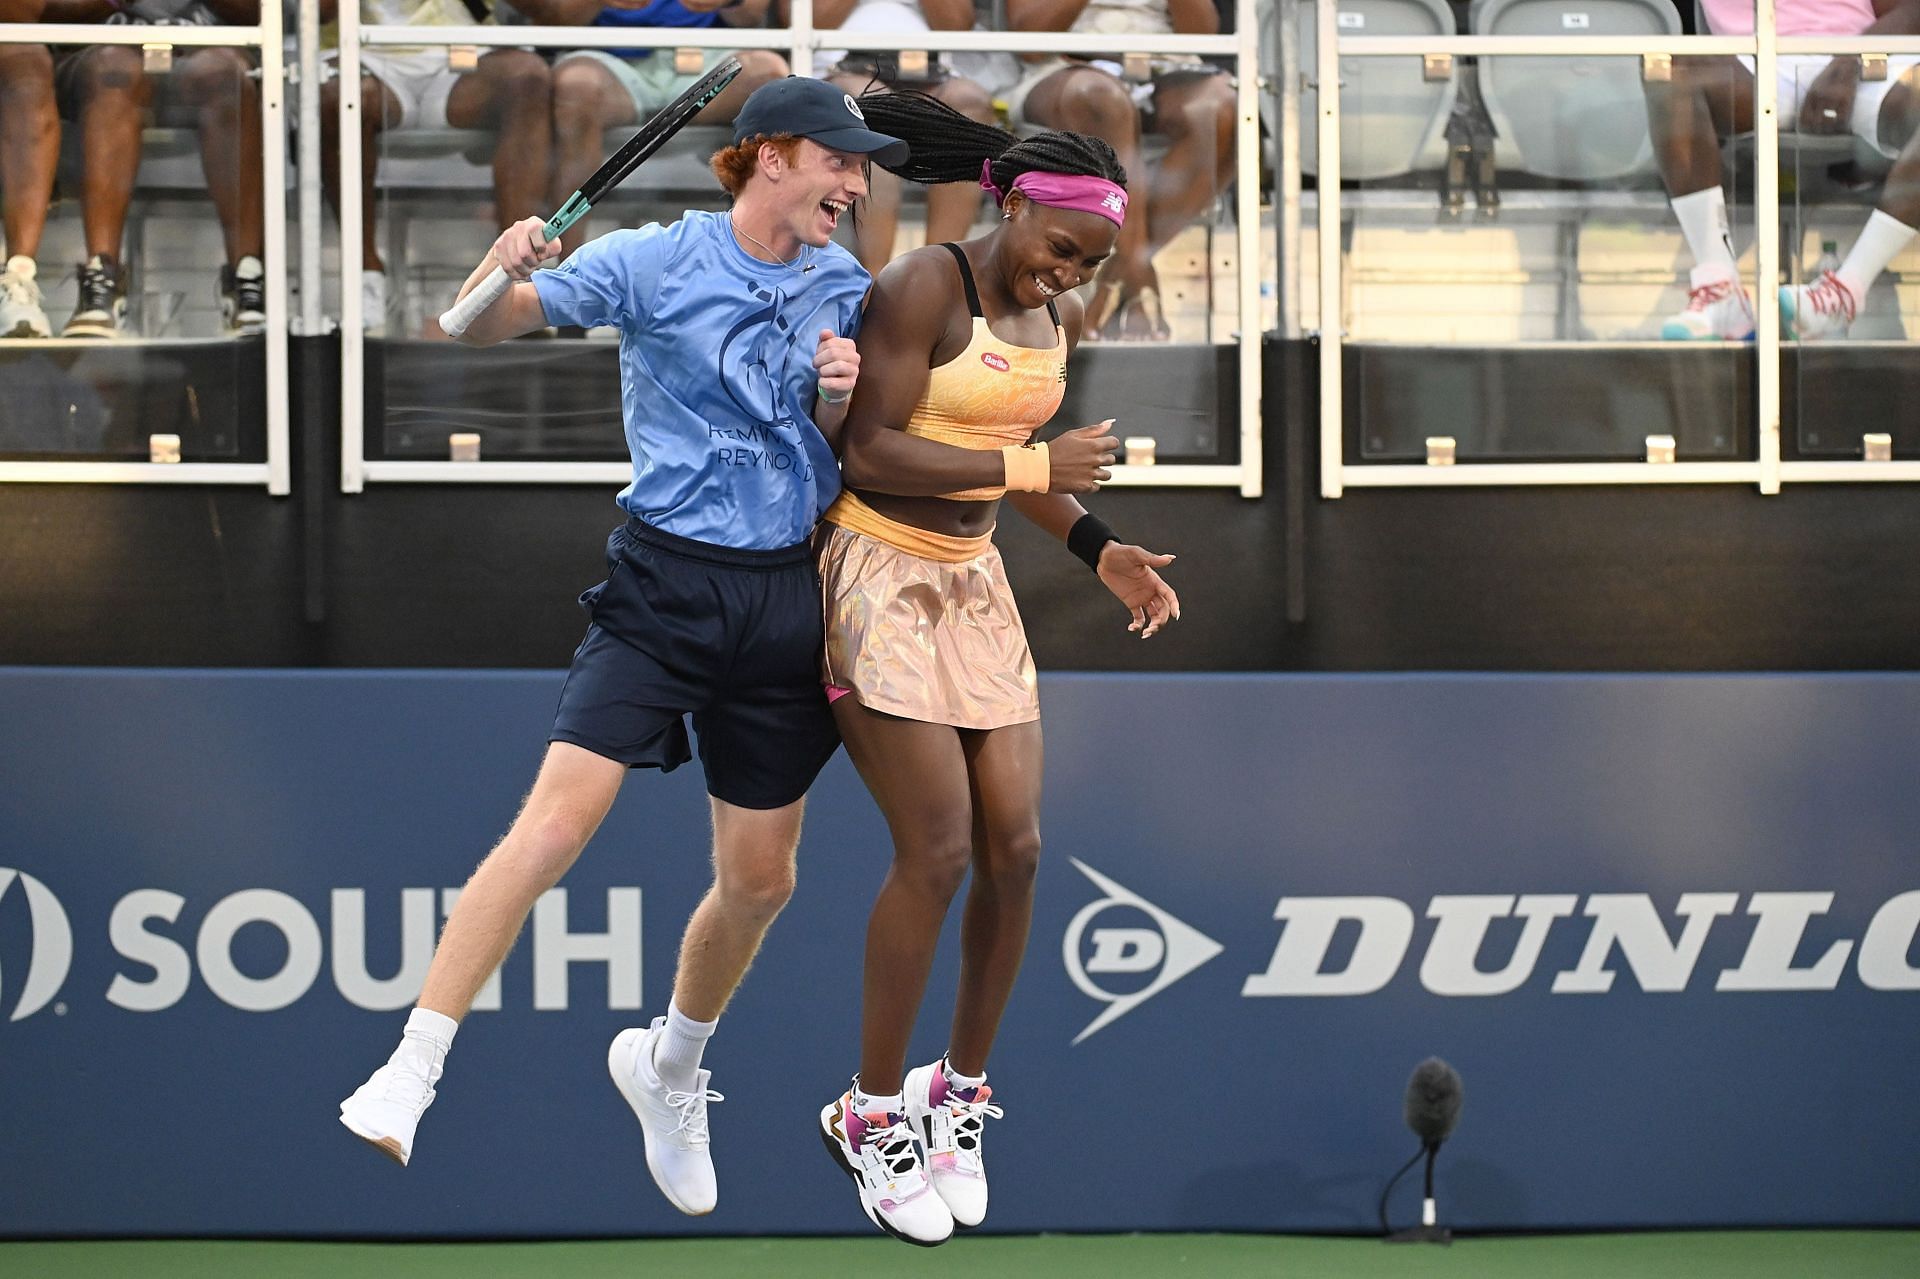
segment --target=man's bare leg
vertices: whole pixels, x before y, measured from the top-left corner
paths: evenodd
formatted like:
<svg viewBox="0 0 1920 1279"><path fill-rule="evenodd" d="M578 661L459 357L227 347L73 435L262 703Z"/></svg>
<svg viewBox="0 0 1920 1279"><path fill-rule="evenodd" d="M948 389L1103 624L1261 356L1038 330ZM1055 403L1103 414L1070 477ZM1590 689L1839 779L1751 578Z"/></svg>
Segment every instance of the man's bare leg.
<svg viewBox="0 0 1920 1279"><path fill-rule="evenodd" d="M0 173L6 178L0 185L4 200L4 227L7 253L35 259L46 220L59 151L60 125L54 97L52 57L45 45L0 44Z"/></svg>
<svg viewBox="0 0 1920 1279"><path fill-rule="evenodd" d="M228 265L236 265L245 257L262 257L264 249L264 216L260 110L258 90L245 57L237 50L211 47L189 55L174 68L175 92L196 110L202 163L212 201L223 230Z"/></svg>
<svg viewBox="0 0 1920 1279"><path fill-rule="evenodd" d="M5 250L0 255L0 338L50 337L51 327L45 315L36 259L49 208L59 149L59 119L56 104L51 53L45 45L0 45L0 204L0 221L4 224Z"/></svg>
<svg viewBox="0 0 1920 1279"><path fill-rule="evenodd" d="M715 881L691 917L682 944L673 997L667 1013L647 1027L625 1030L609 1049L609 1073L642 1126L649 1169L661 1191L676 1208L693 1216L711 1212L717 1203L717 1185L708 1146L707 1104L721 1096L709 1091L699 1060L722 1012L750 966L768 928L791 895L803 800L775 810L747 810L713 799Z"/></svg>
<svg viewBox="0 0 1920 1279"><path fill-rule="evenodd" d="M551 743L537 780L508 833L480 865L462 891L436 949L419 999L394 1056L342 1105L342 1124L404 1165L409 1160L418 1119L430 1102L455 1031L479 990L505 958L536 900L573 864L613 803L625 774L625 766L568 743Z"/></svg>
<svg viewBox="0 0 1920 1279"><path fill-rule="evenodd" d="M457 1022L466 1015L477 992L504 960L536 900L570 868L611 807L625 775L626 766L565 742L551 743L536 782L512 828L476 870L463 889L437 946L418 1004Z"/></svg>

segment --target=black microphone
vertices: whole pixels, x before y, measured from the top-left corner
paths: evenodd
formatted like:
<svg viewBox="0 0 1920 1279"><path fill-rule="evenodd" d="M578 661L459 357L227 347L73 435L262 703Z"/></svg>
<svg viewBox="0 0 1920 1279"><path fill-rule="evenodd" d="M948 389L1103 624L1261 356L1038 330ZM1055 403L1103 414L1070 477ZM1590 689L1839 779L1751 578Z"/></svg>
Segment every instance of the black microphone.
<svg viewBox="0 0 1920 1279"><path fill-rule="evenodd" d="M1387 1234L1387 1242L1421 1242L1450 1244L1452 1232L1438 1224L1434 1187L1434 1162L1440 1147L1455 1130L1463 1102L1464 1091L1460 1075L1444 1061L1434 1056L1417 1065L1409 1081L1404 1102L1404 1115L1407 1126L1423 1141L1422 1150L1395 1174L1381 1195L1379 1208L1382 1230L1389 1230L1385 1205L1395 1183L1425 1155L1425 1179L1420 1226Z"/></svg>
<svg viewBox="0 0 1920 1279"><path fill-rule="evenodd" d="M1424 1061L1415 1069L1408 1083L1404 1110L1407 1126L1429 1147L1436 1147L1450 1137L1457 1123L1463 1101L1463 1086L1459 1074L1445 1061L1435 1057Z"/></svg>

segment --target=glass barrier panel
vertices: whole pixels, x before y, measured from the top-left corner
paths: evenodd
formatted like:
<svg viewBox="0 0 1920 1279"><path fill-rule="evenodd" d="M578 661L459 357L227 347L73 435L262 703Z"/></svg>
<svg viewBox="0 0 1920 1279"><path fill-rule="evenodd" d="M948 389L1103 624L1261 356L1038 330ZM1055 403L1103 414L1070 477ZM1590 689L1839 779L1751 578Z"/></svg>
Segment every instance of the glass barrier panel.
<svg viewBox="0 0 1920 1279"><path fill-rule="evenodd" d="M460 115L456 76L446 119L383 120L374 144L365 260L384 268L368 287L368 457L442 461L477 446L479 460L618 460L626 457L620 418L618 334L611 328L556 328L501 348L473 351L445 342L436 321L501 226L535 207L544 214L633 132L635 119L657 108L700 72L665 48L642 58L560 53L546 64L558 134L552 189L533 193L504 188L500 178L530 154L502 112ZM1129 174L1131 213L1107 264L1079 291L1090 320L1056 425L1084 425L1110 416L1157 461L1232 461L1237 455L1237 407L1238 267L1231 150L1221 155L1221 112L1230 135L1234 104L1232 77L1203 61L1174 56L1092 62L1055 57L949 55L902 76L898 64L853 67L838 54L824 69L849 92L863 91L885 71L901 88L923 88L960 110L1031 133L1048 127L1107 130ZM869 196L839 220L832 239L875 274L896 256L932 242L983 237L999 224L992 201L974 179L922 188L875 170ZM709 159L731 142L730 120L740 97L731 91L607 197L566 240L567 248L622 227L674 222L688 209L721 211L728 204ZM786 64L770 53L755 82L783 73ZM496 148L507 148L516 164L495 165Z"/></svg>
<svg viewBox="0 0 1920 1279"><path fill-rule="evenodd" d="M1636 461L1672 436L1674 460L1733 460L1752 456L1751 160L1729 153L1695 108L1730 91L1718 59L1678 58L1652 66L1638 57L1501 55L1497 57L1355 58L1343 63L1342 207L1349 457L1380 462L1423 462L1434 439L1452 440L1456 461ZM1693 199L1683 219L1668 195L1668 180L1717 193L1737 165L1747 174L1731 194Z"/></svg>
<svg viewBox="0 0 1920 1279"><path fill-rule="evenodd" d="M217 462L265 460L264 271L285 267L264 262L258 56L247 48L177 46L164 57L131 45L0 45L0 78L8 82L11 113L41 112L53 124L45 149L12 148L3 178L9 186L7 264L0 301L0 459ZM27 187L46 195L25 202L10 198Z"/></svg>
<svg viewBox="0 0 1920 1279"><path fill-rule="evenodd" d="M1914 337L1920 330L1920 250L1912 230L1920 221L1919 57L1896 55L1862 68L1859 58L1795 54L1780 59L1782 279L1781 285L1783 442L1786 456L1816 460L1920 458L1920 420L1912 411L1920 384Z"/></svg>

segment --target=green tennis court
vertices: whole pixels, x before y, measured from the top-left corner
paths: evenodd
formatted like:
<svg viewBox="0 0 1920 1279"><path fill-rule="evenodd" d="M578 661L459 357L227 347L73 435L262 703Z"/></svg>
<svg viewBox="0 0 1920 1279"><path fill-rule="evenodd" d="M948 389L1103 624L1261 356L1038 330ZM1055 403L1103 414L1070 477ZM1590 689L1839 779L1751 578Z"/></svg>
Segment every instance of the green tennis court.
<svg viewBox="0 0 1920 1279"><path fill-rule="evenodd" d="M410 1279L484 1279L488 1276L605 1276L629 1279L636 1275L897 1277L919 1274L991 1274L997 1279L1108 1279L1115 1275L1299 1276L1314 1279L1398 1279L1402 1276L1510 1279L1605 1276L1609 1279L1839 1279L1907 1279L1920 1274L1920 1231L1751 1231L1468 1238L1449 1246L1390 1246L1373 1239L1243 1235L1039 1236L964 1239L934 1250L913 1250L887 1239L770 1239L431 1244L155 1241L0 1244L0 1274L53 1278L61 1276L209 1279L218 1276L405 1276Z"/></svg>

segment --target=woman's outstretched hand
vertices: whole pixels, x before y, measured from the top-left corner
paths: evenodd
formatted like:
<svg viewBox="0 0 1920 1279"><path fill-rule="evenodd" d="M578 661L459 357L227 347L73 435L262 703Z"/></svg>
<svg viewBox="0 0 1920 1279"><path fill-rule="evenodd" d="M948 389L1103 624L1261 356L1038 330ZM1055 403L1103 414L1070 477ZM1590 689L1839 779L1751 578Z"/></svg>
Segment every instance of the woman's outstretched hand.
<svg viewBox="0 0 1920 1279"><path fill-rule="evenodd" d="M1176 557L1171 554L1155 554L1140 547L1116 542L1107 542L1101 552L1097 571L1101 580L1132 615L1128 631L1139 631L1142 639L1150 637L1165 624L1181 617L1178 595L1160 576L1157 570L1171 564Z"/></svg>

